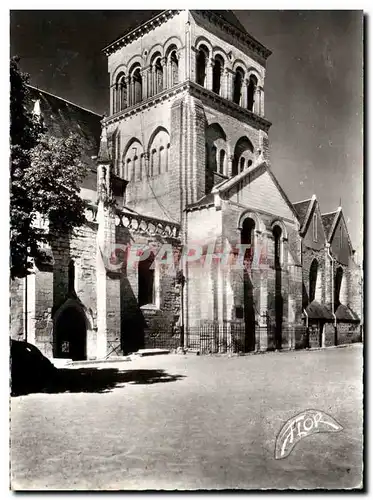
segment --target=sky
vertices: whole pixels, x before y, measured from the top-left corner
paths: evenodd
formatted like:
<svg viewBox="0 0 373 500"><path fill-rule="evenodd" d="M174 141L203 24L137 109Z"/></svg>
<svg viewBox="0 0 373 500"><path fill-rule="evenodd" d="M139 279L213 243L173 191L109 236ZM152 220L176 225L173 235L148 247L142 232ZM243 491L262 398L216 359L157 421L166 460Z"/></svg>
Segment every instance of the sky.
<svg viewBox="0 0 373 500"><path fill-rule="evenodd" d="M246 30L273 52L268 61L264 88L266 118L273 124L269 132L272 170L292 202L304 200L316 193L322 213L334 211L341 203L353 245L357 252L357 260L361 262L363 249L363 24L362 11L297 11L291 10L277 11L233 10ZM10 54L20 56L21 69L31 74L29 83L101 114L109 114L109 84L106 56L101 52L104 47L120 36L130 27L135 26L157 11L123 11L13 10L10 15Z"/></svg>

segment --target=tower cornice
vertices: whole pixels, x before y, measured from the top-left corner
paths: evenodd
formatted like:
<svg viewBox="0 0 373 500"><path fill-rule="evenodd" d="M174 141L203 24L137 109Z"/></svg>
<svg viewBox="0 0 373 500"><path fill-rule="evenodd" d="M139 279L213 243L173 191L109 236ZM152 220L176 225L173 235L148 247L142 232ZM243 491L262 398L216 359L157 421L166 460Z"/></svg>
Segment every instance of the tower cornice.
<svg viewBox="0 0 373 500"><path fill-rule="evenodd" d="M148 33L157 27L166 22L173 17L178 14L182 10L165 10L139 26L133 29L108 45L101 51L107 56L108 56L123 47L129 44Z"/></svg>
<svg viewBox="0 0 373 500"><path fill-rule="evenodd" d="M265 60L272 54L271 50L267 48L252 36L250 34L239 29L227 20L222 18L213 11L209 10L192 10L192 12L196 12L206 18L211 22L222 29L222 30L227 32L243 43L252 51L256 53Z"/></svg>

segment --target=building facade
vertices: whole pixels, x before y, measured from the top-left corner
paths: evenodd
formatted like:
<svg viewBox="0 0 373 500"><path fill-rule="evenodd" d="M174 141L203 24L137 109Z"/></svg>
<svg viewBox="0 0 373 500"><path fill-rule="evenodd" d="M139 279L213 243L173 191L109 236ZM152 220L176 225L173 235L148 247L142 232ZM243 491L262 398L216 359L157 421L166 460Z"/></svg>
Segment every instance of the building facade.
<svg viewBox="0 0 373 500"><path fill-rule="evenodd" d="M13 337L25 337L49 356L77 359L103 357L135 351L142 347L190 348L205 352L258 351L298 348L359 340L359 312L355 290L358 273L342 212L321 215L316 198L292 205L271 170L268 133L271 125L264 114L266 61L271 52L249 34L230 11L165 11L104 48L110 79L110 112L104 119L71 104L33 89L43 115L53 116L48 107L63 108L79 125L79 134L92 138L83 155L91 170L80 191L88 203L86 226L76 234L51 242L51 263L35 262L35 272L26 279L11 282L11 328ZM51 132L63 135L69 129L57 130L55 125Z"/></svg>

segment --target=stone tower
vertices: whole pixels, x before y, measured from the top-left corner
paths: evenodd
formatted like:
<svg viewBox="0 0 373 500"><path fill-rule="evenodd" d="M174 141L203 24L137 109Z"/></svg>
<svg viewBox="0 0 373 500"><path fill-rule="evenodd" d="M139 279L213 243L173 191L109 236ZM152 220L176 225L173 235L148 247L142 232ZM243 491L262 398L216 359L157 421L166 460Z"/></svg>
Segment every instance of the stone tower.
<svg viewBox="0 0 373 500"><path fill-rule="evenodd" d="M264 117L264 84L266 59L271 52L249 35L230 11L169 11L164 12L128 33L104 49L107 56L110 81L110 114L105 121L111 143L116 175L128 181L124 202L128 207L143 213L180 222L184 208L210 192L214 185L238 173L251 165L257 154L269 155L267 134L270 124Z"/></svg>
<svg viewBox="0 0 373 500"><path fill-rule="evenodd" d="M295 211L271 171L269 164L268 130L271 124L264 116L264 83L267 59L271 52L250 35L231 11L167 10L128 33L105 48L110 78L110 115L105 119L114 166L114 175L126 181L126 189L116 195L117 201L127 210L180 225L181 245L196 244L206 257L206 248L225 247L231 252L241 243L251 246L251 271L227 269L215 258L208 269L198 260L191 265L182 261L182 273L186 280L181 313L185 330L184 345L190 348L193 335L200 340L202 322L208 322L215 333L219 330L217 350L231 349L236 342L233 331L244 332L244 339L239 340L241 350L266 349L276 347L294 347L296 340L296 328L301 322L301 284L299 227ZM265 273L261 267L264 260L269 263ZM252 260L255 252L262 257Z"/></svg>

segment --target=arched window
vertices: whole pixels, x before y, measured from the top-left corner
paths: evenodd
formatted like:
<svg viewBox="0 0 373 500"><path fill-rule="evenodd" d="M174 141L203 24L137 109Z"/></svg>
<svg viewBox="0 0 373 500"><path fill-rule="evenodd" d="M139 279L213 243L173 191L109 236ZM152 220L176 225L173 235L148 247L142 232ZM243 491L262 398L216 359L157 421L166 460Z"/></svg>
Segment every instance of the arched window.
<svg viewBox="0 0 373 500"><path fill-rule="evenodd" d="M311 264L310 268L309 277L309 301L310 303L315 300L316 286L317 282L318 268L318 260L314 259Z"/></svg>
<svg viewBox="0 0 373 500"><path fill-rule="evenodd" d="M335 287L334 291L335 297L334 306L335 304L335 310L340 304L340 296L341 288L343 277L343 269L342 267L338 267L336 272L335 281Z"/></svg>
<svg viewBox="0 0 373 500"><path fill-rule="evenodd" d="M220 94L221 84L221 76L223 68L223 60L218 56L216 56L214 61L213 74L213 82L212 89L214 93Z"/></svg>
<svg viewBox="0 0 373 500"><path fill-rule="evenodd" d="M276 269L282 268L281 267L281 238L282 232L281 227L276 225L273 229L274 243L274 265Z"/></svg>
<svg viewBox="0 0 373 500"><path fill-rule="evenodd" d="M224 174L225 170L225 159L226 153L225 155L225 150L222 149L220 152L219 170L220 175L221 174Z"/></svg>
<svg viewBox="0 0 373 500"><path fill-rule="evenodd" d="M163 89L163 67L161 63L161 59L159 58L158 58L155 64L155 94L161 92Z"/></svg>
<svg viewBox="0 0 373 500"><path fill-rule="evenodd" d="M200 85L205 86L206 72L206 62L208 55L208 51L201 47L197 55L196 62L196 82Z"/></svg>
<svg viewBox="0 0 373 500"><path fill-rule="evenodd" d="M253 163L251 159L250 158L247 162L247 167L249 168L252 164Z"/></svg>
<svg viewBox="0 0 373 500"><path fill-rule="evenodd" d="M212 171L217 171L217 149L215 145L213 145L211 149L211 163Z"/></svg>
<svg viewBox="0 0 373 500"><path fill-rule="evenodd" d="M125 75L122 73L120 73L117 78L114 89L114 112L118 112L121 111L127 107L127 87Z"/></svg>
<svg viewBox="0 0 373 500"><path fill-rule="evenodd" d="M154 304L155 300L154 275L154 269L152 269L152 265L154 261L154 257L152 253L147 259L139 262L138 267L138 302L140 307L146 304Z"/></svg>
<svg viewBox="0 0 373 500"><path fill-rule="evenodd" d="M179 70L178 65L178 59L176 53L176 51L172 51L170 55L170 66L171 70L170 81L170 86L176 85L178 82L179 78L178 74Z"/></svg>
<svg viewBox="0 0 373 500"><path fill-rule="evenodd" d="M233 99L234 103L239 104L241 99L242 87L244 76L243 70L239 67L236 71L234 79Z"/></svg>
<svg viewBox="0 0 373 500"><path fill-rule="evenodd" d="M255 249L255 221L250 218L246 218L242 224L241 237L241 244L249 245L248 251L246 250L244 259L245 261L245 268L248 264L251 267Z"/></svg>
<svg viewBox="0 0 373 500"><path fill-rule="evenodd" d="M225 133L221 126L217 123L212 123L206 128L205 137L206 142L205 145L206 150L205 165L205 176L206 180L205 187L205 194L209 193L215 184L220 179L214 176L214 172L218 172L222 174L226 174L226 160L227 142Z"/></svg>
<svg viewBox="0 0 373 500"><path fill-rule="evenodd" d="M134 104L141 102L142 98L142 77L140 72L140 68L138 68L134 71L133 75L134 95Z"/></svg>
<svg viewBox="0 0 373 500"><path fill-rule="evenodd" d="M247 107L250 111L254 111L253 110L255 99L255 95L258 81L255 75L251 75L249 80L249 84L247 87Z"/></svg>
<svg viewBox="0 0 373 500"><path fill-rule="evenodd" d="M245 159L243 156L240 160L240 172L242 172L244 170L245 166Z"/></svg>
<svg viewBox="0 0 373 500"><path fill-rule="evenodd" d="M238 174L242 167L242 157L246 162L246 160L250 161L253 155L254 147L250 140L246 136L242 136L237 142L235 146L233 159L232 166L232 177Z"/></svg>

